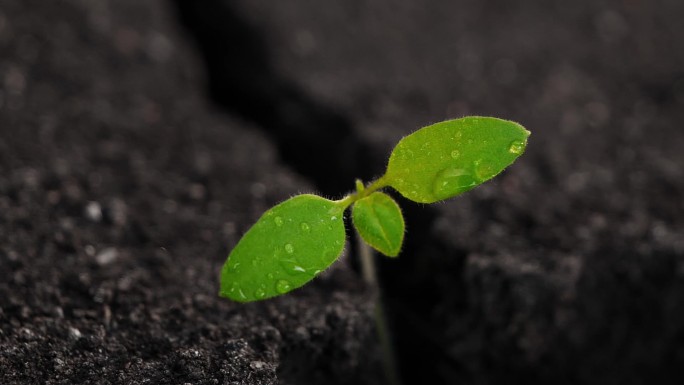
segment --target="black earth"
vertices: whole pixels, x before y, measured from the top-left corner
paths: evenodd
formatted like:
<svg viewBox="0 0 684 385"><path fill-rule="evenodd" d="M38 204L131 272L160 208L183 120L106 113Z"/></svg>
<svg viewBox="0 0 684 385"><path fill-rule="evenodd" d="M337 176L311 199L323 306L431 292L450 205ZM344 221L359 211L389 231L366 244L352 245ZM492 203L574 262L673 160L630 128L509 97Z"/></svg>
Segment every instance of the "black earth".
<svg viewBox="0 0 684 385"><path fill-rule="evenodd" d="M0 384L376 384L385 382L374 317L376 291L360 278L353 239L341 260L310 285L277 299L242 306L218 297L218 272L229 250L265 209L297 193L314 192L339 199L358 176L366 181L382 173L389 150L403 135L432 122L469 115L489 115L518 121L532 131L526 155L491 183L450 201L427 207L400 200L407 218L406 246L398 259L379 259L381 289L403 384L682 384L684 373L684 135L678 122L684 121L684 2L677 0L400 1L386 0L337 2L245 0L122 0L0 1Z"/></svg>

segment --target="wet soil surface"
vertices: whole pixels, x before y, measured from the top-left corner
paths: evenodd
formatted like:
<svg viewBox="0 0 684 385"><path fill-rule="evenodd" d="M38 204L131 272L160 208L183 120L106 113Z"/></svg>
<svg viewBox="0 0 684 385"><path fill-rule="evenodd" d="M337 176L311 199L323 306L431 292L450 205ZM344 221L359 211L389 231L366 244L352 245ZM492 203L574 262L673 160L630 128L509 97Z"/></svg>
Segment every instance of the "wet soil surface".
<svg viewBox="0 0 684 385"><path fill-rule="evenodd" d="M678 123L684 118L684 4L680 1L458 1L353 1L325 4L309 0L278 2L260 0L49 2L0 0L0 273L0 383L158 383L227 384L382 383L373 319L374 294L357 275L352 241L343 260L314 283L283 298L245 306L217 298L217 273L228 251L263 210L295 193L315 191L339 198L358 176L366 180L382 173L386 156L399 138L431 122L468 115L491 115L519 121L533 132L526 155L493 182L453 200L428 207L401 201L407 218L407 242L400 258L381 262L382 288L403 383L676 384L684 381L684 136Z"/></svg>

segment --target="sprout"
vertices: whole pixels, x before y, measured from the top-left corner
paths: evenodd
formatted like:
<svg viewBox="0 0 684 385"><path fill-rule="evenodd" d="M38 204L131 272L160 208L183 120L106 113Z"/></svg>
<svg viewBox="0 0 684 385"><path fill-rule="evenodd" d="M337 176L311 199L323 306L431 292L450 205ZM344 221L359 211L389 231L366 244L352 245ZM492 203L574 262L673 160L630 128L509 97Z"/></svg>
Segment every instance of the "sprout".
<svg viewBox="0 0 684 385"><path fill-rule="evenodd" d="M268 210L245 234L231 252L222 269L220 295L239 302L257 301L284 294L302 286L331 265L342 253L346 237L343 216L348 207L352 207L352 222L362 239L369 245L386 256L397 257L403 243L405 224L399 205L388 195L378 191L389 186L408 199L420 203L432 203L451 198L468 191L499 174L524 152L530 132L517 123L490 117L467 117L438 123L425 127L402 139L392 151L385 174L367 186L357 179L355 192L335 201L310 194L297 195Z"/></svg>

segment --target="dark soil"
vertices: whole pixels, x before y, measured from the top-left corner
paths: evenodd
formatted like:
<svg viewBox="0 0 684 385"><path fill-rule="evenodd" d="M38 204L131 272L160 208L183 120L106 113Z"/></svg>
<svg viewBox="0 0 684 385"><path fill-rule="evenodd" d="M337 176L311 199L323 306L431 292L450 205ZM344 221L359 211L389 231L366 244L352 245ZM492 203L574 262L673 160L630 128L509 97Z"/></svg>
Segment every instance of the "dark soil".
<svg viewBox="0 0 684 385"><path fill-rule="evenodd" d="M684 379L684 136L678 123L684 120L684 3L680 1L444 1L422 2L381 0L323 3L309 0L83 1L0 0L0 273L0 383L232 384L382 383L373 319L374 291L365 287L355 270L355 250L313 284L280 299L242 306L216 297L219 270L228 251L263 210L295 193L317 191L336 198L353 186L353 179L381 174L387 154L400 137L431 122L466 115L491 115L519 121L533 132L526 155L495 181L449 202L428 207L401 201L407 217L407 243L399 259L382 260L381 277L403 383L463 384L680 384Z"/></svg>
<svg viewBox="0 0 684 385"><path fill-rule="evenodd" d="M0 10L0 71L3 82L0 116L0 269L4 278L0 282L0 384L220 384L321 383L332 378L343 384L377 377L372 315L374 297L364 287L360 278L343 263L307 288L280 299L252 305L240 305L218 298L218 272L231 246L265 209L297 192L314 191L314 186L279 162L274 145L252 124L211 110L201 93L203 81L200 67L168 5L159 1L51 2L37 1L3 1Z"/></svg>

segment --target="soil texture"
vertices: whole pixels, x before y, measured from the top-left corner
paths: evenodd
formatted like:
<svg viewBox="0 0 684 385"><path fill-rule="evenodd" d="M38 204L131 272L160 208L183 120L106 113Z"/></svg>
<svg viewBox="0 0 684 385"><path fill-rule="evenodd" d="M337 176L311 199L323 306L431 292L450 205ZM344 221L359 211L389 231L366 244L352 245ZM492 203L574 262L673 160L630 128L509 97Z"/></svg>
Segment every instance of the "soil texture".
<svg viewBox="0 0 684 385"><path fill-rule="evenodd" d="M679 126L684 117L684 2L677 0L404 1L383 0L324 3L310 0L101 1L67 0L60 2L0 0L0 273L0 383L318 384L383 383L373 315L375 291L364 285L358 273L353 239L342 260L311 285L279 299L242 306L217 297L218 273L228 251L266 208L296 193L315 191L335 199L353 188L353 179L380 176L393 145L403 136L428 123L469 115L488 115L519 121L532 132L526 154L494 181L448 202L427 206L400 200L407 222L406 243L398 259L379 259L382 291L403 384L681 384L684 380L684 134Z"/></svg>

